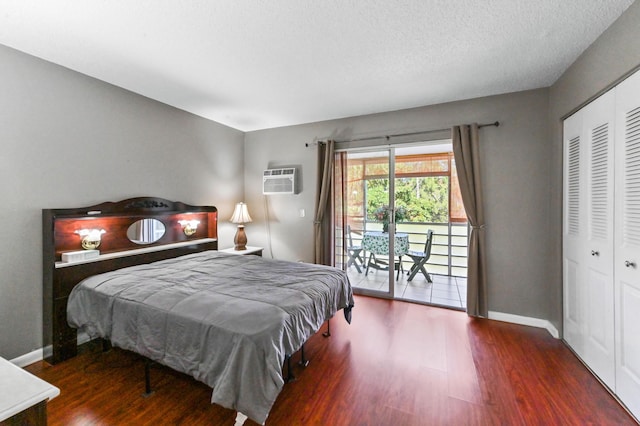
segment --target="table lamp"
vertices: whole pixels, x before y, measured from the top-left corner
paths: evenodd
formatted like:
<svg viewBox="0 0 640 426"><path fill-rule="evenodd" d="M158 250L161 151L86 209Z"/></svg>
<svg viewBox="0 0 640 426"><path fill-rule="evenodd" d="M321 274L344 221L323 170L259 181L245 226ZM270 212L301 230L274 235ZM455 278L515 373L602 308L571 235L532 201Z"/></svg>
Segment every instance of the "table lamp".
<svg viewBox="0 0 640 426"><path fill-rule="evenodd" d="M247 205L242 202L236 204L233 214L230 220L233 224L234 223L238 224L237 231L234 238L234 242L235 246L234 249L238 251L242 250L246 250L247 238L244 229L244 223L253 222L248 212Z"/></svg>

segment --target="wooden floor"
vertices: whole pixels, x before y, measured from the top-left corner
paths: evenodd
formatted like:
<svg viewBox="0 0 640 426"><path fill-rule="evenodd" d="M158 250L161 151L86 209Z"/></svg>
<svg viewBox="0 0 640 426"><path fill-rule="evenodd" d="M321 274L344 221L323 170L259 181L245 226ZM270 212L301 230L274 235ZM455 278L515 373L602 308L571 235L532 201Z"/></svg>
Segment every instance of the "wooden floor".
<svg viewBox="0 0 640 426"><path fill-rule="evenodd" d="M266 425L623 425L636 423L587 370L561 341L554 339L545 330L494 321L471 319L461 312L396 301L356 297L352 325L347 325L340 312L331 322L332 337L324 338L318 333L304 347L311 364L305 369L296 367L297 381L285 385L272 410ZM233 425L235 412L210 404L210 388L188 377L158 366L151 369L155 394L143 398L143 361L136 356L116 349L103 353L98 345L88 343L79 357L54 366L41 362L29 365L28 370L60 388L62 394L49 403L49 425Z"/></svg>

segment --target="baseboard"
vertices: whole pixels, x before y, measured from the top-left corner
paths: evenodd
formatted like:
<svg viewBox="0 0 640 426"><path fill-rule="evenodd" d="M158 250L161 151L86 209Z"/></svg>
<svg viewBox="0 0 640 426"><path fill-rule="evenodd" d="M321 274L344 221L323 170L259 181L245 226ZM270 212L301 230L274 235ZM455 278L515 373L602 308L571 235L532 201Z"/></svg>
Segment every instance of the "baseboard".
<svg viewBox="0 0 640 426"><path fill-rule="evenodd" d="M546 329L554 338L558 339L560 335L557 329L547 320L505 313L492 311L489 311L489 319L512 323Z"/></svg>
<svg viewBox="0 0 640 426"><path fill-rule="evenodd" d="M23 355L10 360L11 362L19 367L23 368L33 363L44 360L44 353L51 354L51 345L47 346L33 351ZM89 341L90 339L88 335L83 332L79 332L77 339L77 344L80 345Z"/></svg>
<svg viewBox="0 0 640 426"><path fill-rule="evenodd" d="M35 362L43 360L43 348L38 349L18 357L10 360L8 360L19 367L23 368Z"/></svg>

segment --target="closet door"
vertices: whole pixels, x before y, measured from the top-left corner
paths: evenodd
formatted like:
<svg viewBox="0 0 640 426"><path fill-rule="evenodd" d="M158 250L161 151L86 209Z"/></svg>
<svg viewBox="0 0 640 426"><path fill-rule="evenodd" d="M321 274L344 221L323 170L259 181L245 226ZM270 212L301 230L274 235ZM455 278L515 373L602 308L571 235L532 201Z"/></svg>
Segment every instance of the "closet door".
<svg viewBox="0 0 640 426"><path fill-rule="evenodd" d="M636 73L616 87L616 159L615 172L616 178L615 207L616 211L615 238L615 259L614 263L615 277L616 347L616 393L620 398L636 416L640 416L640 225L640 73Z"/></svg>
<svg viewBox="0 0 640 426"><path fill-rule="evenodd" d="M579 356L584 357L584 284L583 271L585 238L583 213L586 201L584 197L586 182L583 178L585 174L582 129L583 115L580 111L564 121L564 127L563 136L564 164L563 237L563 335L565 340Z"/></svg>
<svg viewBox="0 0 640 426"><path fill-rule="evenodd" d="M614 201L613 197L614 183L614 144L615 94L613 90L601 96L583 109L582 135L584 139L586 176L585 181L587 187L584 196L586 200L586 207L580 214L586 218L586 244L580 247L584 270L584 318L584 350L583 359L605 384L615 390L614 295Z"/></svg>

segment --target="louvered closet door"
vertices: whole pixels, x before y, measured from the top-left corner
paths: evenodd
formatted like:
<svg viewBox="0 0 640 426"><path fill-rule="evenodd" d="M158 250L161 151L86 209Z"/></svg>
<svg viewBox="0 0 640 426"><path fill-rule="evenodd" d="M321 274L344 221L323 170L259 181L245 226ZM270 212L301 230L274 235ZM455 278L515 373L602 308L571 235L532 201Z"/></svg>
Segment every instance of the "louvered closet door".
<svg viewBox="0 0 640 426"><path fill-rule="evenodd" d="M640 239L640 73L637 73L616 87L616 161L615 170L616 180L615 207L616 211L615 236L615 259L614 263L615 279L616 345L616 393L635 415L640 417Z"/></svg>
<svg viewBox="0 0 640 426"><path fill-rule="evenodd" d="M586 183L583 177L585 173L583 157L585 156L583 152L582 121L583 115L579 112L564 121L563 138L564 162L563 241L563 336L567 343L582 357L584 356L584 296L585 290L582 266L584 262L585 232L585 221L581 214L585 206L585 200L584 196Z"/></svg>
<svg viewBox="0 0 640 426"><path fill-rule="evenodd" d="M584 352L583 359L605 384L615 390L614 295L614 198L614 143L615 94L613 90L601 96L583 109L583 131L586 167L586 209L580 213L586 218L586 244L580 248L584 261L584 283L586 287L584 294Z"/></svg>

